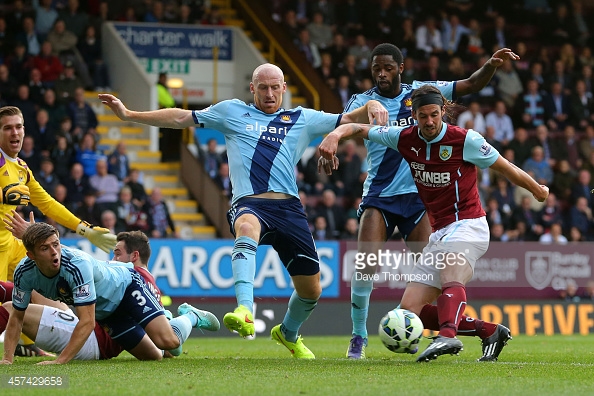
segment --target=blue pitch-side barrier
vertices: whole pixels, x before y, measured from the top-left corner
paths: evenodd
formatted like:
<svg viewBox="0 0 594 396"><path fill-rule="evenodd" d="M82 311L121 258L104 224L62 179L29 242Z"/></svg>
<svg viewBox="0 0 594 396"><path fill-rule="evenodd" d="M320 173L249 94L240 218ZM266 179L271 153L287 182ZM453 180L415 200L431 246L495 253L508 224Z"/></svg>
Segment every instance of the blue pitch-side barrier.
<svg viewBox="0 0 594 396"><path fill-rule="evenodd" d="M173 297L235 297L234 284L231 267L231 257L233 246L233 240L189 241L160 239L151 239L152 252L149 264L149 269L155 278L158 286L163 294ZM269 246L258 247L254 294L260 297L289 297L293 290L290 278L274 249ZM317 248L320 259L321 281L325 298L339 298L339 242L317 242ZM62 238L62 244L81 249L97 258L106 260L112 257L92 245L85 239L74 239Z"/></svg>

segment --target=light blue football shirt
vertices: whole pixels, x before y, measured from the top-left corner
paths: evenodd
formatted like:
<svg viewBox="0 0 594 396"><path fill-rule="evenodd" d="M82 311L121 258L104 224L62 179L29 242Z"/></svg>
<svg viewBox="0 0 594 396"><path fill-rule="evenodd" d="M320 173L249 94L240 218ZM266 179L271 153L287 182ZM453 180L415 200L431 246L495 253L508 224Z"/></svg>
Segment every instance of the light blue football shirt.
<svg viewBox="0 0 594 396"><path fill-rule="evenodd" d="M15 270L14 277L13 304L17 310L25 310L30 302L31 292L35 290L45 297L54 300L59 300L69 305L80 306L96 303L95 311L96 319L103 319L111 314L119 305L126 289L132 283L132 277L129 269L134 267L131 263L111 262L97 260L85 252L62 245L62 253L59 273L52 278L48 278L40 272L34 261L27 257L22 260Z"/></svg>
<svg viewBox="0 0 594 396"><path fill-rule="evenodd" d="M242 197L270 192L286 193L298 198L295 166L311 141L332 131L338 126L342 116L300 107L288 110L280 109L272 114L267 114L255 107L237 99L226 100L193 113L195 123L200 126L219 130L225 137L231 182L233 189L233 204Z"/></svg>
<svg viewBox="0 0 594 396"><path fill-rule="evenodd" d="M363 197L369 196L376 197L389 197L411 193L418 193L409 169L405 163L402 167L403 158L397 151L369 140L364 140L367 151L368 174L364 184ZM448 100L454 99L456 82L436 81L413 81L413 84L401 84L401 93L395 98L388 98L380 95L376 87L360 94L353 95L344 111L349 112L364 105L370 100L377 100L389 111L389 126L406 127L413 125L414 121L412 117L412 103L411 98L413 91L423 85L432 85L438 88Z"/></svg>

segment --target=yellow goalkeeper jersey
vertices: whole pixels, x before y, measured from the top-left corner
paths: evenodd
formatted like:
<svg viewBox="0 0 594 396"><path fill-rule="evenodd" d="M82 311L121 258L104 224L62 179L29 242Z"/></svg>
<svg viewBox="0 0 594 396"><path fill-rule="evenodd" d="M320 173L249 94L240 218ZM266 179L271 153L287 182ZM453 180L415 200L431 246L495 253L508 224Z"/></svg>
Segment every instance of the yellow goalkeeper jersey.
<svg viewBox="0 0 594 396"><path fill-rule="evenodd" d="M15 183L20 183L28 186L30 193L30 202L42 211L47 216L53 219L60 224L74 231L80 222L78 218L46 192L43 188L35 179L31 171L23 160L19 158L15 159L8 157L0 149L0 190L6 186ZM4 223L0 219L0 251L5 251L13 239L11 232L7 230ZM3 218L17 206L4 204L0 206L0 216Z"/></svg>

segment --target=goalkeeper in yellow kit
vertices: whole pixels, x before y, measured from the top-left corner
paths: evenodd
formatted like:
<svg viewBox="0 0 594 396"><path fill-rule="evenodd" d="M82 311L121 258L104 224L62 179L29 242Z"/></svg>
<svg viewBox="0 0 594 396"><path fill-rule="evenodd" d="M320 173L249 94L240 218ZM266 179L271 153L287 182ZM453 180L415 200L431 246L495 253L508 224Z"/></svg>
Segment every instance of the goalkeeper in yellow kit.
<svg viewBox="0 0 594 396"><path fill-rule="evenodd" d="M48 194L34 178L32 173L23 160L17 157L22 147L24 136L24 120L20 109L12 106L0 107L0 215L3 219L19 205L26 205L30 202L40 209L44 214L64 226L75 231L80 235L85 237L96 246L107 252L114 249L116 242L116 236L104 228L94 226L80 220L61 204ZM19 261L26 256L26 251L20 240L15 238L5 224L0 223L0 281L12 280L14 270Z"/></svg>

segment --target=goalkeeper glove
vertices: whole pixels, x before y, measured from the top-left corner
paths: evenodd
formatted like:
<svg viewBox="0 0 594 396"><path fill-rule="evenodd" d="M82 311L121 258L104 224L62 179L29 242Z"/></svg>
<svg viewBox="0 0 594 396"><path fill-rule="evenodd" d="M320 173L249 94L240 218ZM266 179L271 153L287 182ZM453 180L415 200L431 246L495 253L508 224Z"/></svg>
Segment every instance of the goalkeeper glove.
<svg viewBox="0 0 594 396"><path fill-rule="evenodd" d="M11 205L27 205L30 201L30 194L28 186L19 183L15 183L5 186L2 190L2 204Z"/></svg>
<svg viewBox="0 0 594 396"><path fill-rule="evenodd" d="M112 234L108 229L101 227L92 225L85 221L81 221L76 229L76 233L88 239L92 243L99 248L107 253L114 249L116 244L116 235Z"/></svg>

